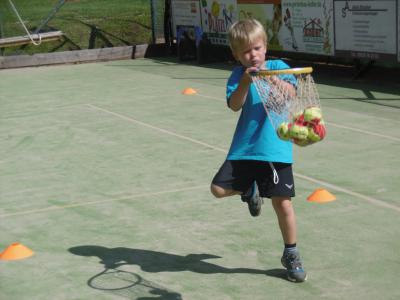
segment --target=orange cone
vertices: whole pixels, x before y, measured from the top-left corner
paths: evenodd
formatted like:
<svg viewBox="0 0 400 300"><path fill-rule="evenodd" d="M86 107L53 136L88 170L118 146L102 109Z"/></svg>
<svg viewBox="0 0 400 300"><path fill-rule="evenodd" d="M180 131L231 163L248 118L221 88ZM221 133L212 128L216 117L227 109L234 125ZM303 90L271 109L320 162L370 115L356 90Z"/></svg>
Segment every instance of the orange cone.
<svg viewBox="0 0 400 300"><path fill-rule="evenodd" d="M31 256L35 253L32 250L23 245L19 243L14 243L10 245L1 253L0 254L0 260L16 260L26 258Z"/></svg>
<svg viewBox="0 0 400 300"><path fill-rule="evenodd" d="M313 202L323 203L330 202L336 200L336 197L325 189L319 188L320 189L316 189L307 199L308 201Z"/></svg>
<svg viewBox="0 0 400 300"><path fill-rule="evenodd" d="M197 91L195 89L191 88L187 88L183 90L182 93L182 94L187 95L192 95L197 94Z"/></svg>

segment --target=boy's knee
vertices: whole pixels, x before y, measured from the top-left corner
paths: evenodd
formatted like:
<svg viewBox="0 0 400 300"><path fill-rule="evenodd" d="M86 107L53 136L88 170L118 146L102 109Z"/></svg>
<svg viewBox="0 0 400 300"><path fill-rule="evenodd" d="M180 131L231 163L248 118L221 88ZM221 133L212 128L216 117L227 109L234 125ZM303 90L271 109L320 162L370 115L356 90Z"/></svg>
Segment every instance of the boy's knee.
<svg viewBox="0 0 400 300"><path fill-rule="evenodd" d="M222 188L214 184L211 184L210 189L211 193L217 198L221 198L225 196L225 190Z"/></svg>
<svg viewBox="0 0 400 300"><path fill-rule="evenodd" d="M272 203L276 211L280 213L280 214L289 215L290 215L294 213L291 199L289 198L283 198L275 197L272 199Z"/></svg>

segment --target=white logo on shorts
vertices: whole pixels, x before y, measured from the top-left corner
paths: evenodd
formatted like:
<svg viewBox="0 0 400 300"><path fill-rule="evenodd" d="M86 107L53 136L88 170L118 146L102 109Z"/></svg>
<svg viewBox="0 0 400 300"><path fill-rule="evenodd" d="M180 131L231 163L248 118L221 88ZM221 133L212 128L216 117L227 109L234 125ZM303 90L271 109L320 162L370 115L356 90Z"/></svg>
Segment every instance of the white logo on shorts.
<svg viewBox="0 0 400 300"><path fill-rule="evenodd" d="M285 184L285 185L288 189L292 189L293 188L293 184L289 185L290 184Z"/></svg>

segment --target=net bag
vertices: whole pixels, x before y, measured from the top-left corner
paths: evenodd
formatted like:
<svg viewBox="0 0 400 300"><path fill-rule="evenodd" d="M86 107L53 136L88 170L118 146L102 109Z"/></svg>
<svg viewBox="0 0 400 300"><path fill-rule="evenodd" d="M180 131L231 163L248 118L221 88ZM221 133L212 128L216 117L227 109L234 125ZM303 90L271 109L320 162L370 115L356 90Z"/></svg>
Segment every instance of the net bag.
<svg viewBox="0 0 400 300"><path fill-rule="evenodd" d="M321 106L317 89L311 74L313 68L293 68L295 69L273 70L262 70L251 74L253 82L260 97L269 119L272 125L275 129L280 139L293 142L295 145L304 146L311 145L324 139L326 135L326 129L322 114Z"/></svg>

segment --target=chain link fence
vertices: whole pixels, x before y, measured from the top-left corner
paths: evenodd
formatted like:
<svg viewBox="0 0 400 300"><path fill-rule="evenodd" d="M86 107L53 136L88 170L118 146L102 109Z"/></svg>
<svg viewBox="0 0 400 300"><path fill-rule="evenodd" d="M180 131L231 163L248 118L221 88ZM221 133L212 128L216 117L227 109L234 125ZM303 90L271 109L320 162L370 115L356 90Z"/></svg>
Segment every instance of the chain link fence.
<svg viewBox="0 0 400 300"><path fill-rule="evenodd" d="M164 42L164 21L166 0L85 0L0 0L0 55L5 56L54 52L126 46Z"/></svg>

